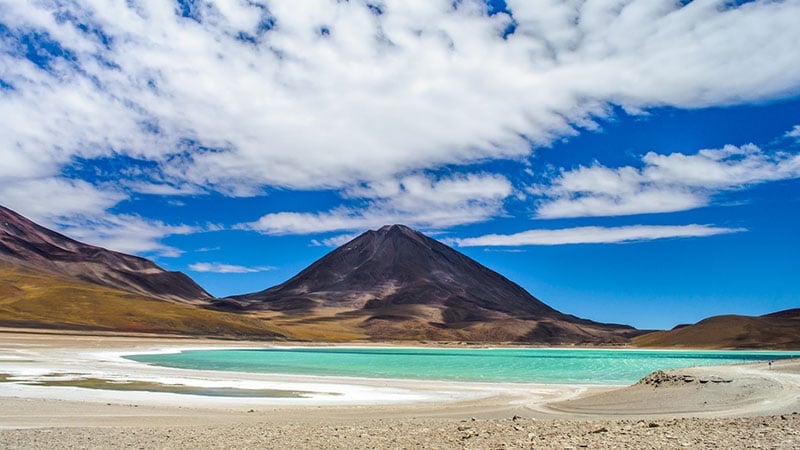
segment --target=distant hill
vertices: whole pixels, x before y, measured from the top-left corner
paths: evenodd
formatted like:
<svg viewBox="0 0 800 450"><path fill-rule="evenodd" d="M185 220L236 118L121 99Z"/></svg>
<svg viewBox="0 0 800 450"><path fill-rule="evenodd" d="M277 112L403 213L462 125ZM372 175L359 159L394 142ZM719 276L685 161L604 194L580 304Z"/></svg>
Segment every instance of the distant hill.
<svg viewBox="0 0 800 450"><path fill-rule="evenodd" d="M393 225L365 233L328 254L283 284L255 293L227 298L214 302L218 308L230 311L260 312L267 315L290 335L306 338L343 338L425 340L460 340L482 342L506 341L549 344L576 344L623 343L638 332L633 327L592 322L559 312L534 297L518 285L451 248L405 226Z"/></svg>
<svg viewBox="0 0 800 450"><path fill-rule="evenodd" d="M148 260L84 244L47 229L0 205L0 326L65 329L100 330L201 335L264 337L278 337L282 336L262 321L255 318L205 309L212 297L187 276L179 272L167 272Z"/></svg>
<svg viewBox="0 0 800 450"><path fill-rule="evenodd" d="M684 325L668 331L657 331L633 338L632 344L636 346L657 348L668 347L723 349L800 349L800 309L792 309L756 317L735 315L725 315L710 317L692 325Z"/></svg>

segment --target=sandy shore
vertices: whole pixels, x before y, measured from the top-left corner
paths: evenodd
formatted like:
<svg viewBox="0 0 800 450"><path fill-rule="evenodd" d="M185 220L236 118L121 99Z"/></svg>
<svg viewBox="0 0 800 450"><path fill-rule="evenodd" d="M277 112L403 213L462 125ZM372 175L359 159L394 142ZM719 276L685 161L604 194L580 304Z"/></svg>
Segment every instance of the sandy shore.
<svg viewBox="0 0 800 450"><path fill-rule="evenodd" d="M121 354L180 348L264 347L264 342L231 342L197 339L51 334L36 334L7 330L0 332L0 448L107 448L111 447L164 448L210 447L215 448L500 448L605 447L671 448L736 447L800 448L800 361L778 361L770 369L766 364L679 369L630 387L435 382L265 375L171 369L137 364L121 358ZM74 379L142 383L146 386L180 385L203 389L292 393L275 397L239 398L71 387ZM23 384L36 381L51 385Z"/></svg>

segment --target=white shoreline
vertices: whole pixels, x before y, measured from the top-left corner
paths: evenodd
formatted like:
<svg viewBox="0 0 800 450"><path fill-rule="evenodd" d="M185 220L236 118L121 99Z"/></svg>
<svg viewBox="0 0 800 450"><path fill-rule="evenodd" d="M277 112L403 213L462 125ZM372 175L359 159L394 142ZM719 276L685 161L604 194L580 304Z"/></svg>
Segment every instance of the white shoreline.
<svg viewBox="0 0 800 450"><path fill-rule="evenodd" d="M0 428L19 428L49 426L126 426L132 424L155 426L195 423L236 423L262 419L277 423L343 420L374 420L380 418L489 418L518 416L531 418L686 417L711 417L791 413L800 410L800 360L778 361L770 371L766 363L743 365L697 367L675 371L696 377L722 377L736 379L733 383L675 384L656 389L651 386L626 387L602 385L468 382L273 374L171 368L146 364L126 359L124 355L206 349L298 348L298 346L269 343L164 337L108 336L65 334L33 334L5 331L0 334L0 373L31 380L61 374L67 377L173 384L211 389L223 388L314 392L307 398L247 397L222 397L184 393L108 390L77 387L24 385L10 380L0 382L0 411Z"/></svg>
<svg viewBox="0 0 800 450"><path fill-rule="evenodd" d="M53 348L29 348L13 354L0 350L0 359L4 362L2 372L11 375L13 379L0 385L0 397L46 398L69 401L110 402L132 402L141 404L166 406L178 403L205 407L264 406L355 406L446 403L477 400L500 396L509 396L532 399L542 396L564 398L575 396L597 387L593 385L471 382L335 376L295 375L170 368L132 361L124 356L139 354L168 354L189 350L247 349L270 348L296 348L291 346L194 345L183 344L179 345L134 346L117 350L92 350L84 348L59 349ZM118 391L72 387L23 385L18 382L39 380L63 373L58 379L72 379L93 378L117 381L135 381L202 388L222 388L308 392L308 397L299 398L257 397L222 397L192 394L139 391Z"/></svg>
<svg viewBox="0 0 800 450"><path fill-rule="evenodd" d="M474 448L721 448L738 448L745 444L766 448L797 448L800 440L800 360L778 361L770 368L766 363L730 366L714 366L668 371L673 380L659 386L638 384L631 387L442 382L406 380L274 375L164 368L124 359L121 355L185 349L264 348L267 343L220 341L171 337L36 333L0 330L0 373L26 374L30 377L63 373L110 379L139 379L191 383L204 386L297 387L322 391L341 390L345 395L299 399L209 397L199 395L44 386L26 386L0 379L0 447L21 449L80 448ZM684 383L684 377L707 380ZM730 379L729 383L708 381L721 378Z"/></svg>

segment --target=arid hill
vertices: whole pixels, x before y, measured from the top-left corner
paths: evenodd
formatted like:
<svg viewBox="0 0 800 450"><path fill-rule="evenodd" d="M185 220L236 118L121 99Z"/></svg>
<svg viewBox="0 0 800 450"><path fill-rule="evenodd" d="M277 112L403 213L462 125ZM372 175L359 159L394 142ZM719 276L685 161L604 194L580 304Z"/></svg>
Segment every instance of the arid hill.
<svg viewBox="0 0 800 450"><path fill-rule="evenodd" d="M205 309L212 297L187 276L179 272L168 272L147 260L81 243L49 230L8 209L0 207L0 326L59 329L98 330L196 335L275 338L282 335L257 318Z"/></svg>
<svg viewBox="0 0 800 450"><path fill-rule="evenodd" d="M0 206L0 260L16 265L24 266L34 270L46 271L78 279L85 282L170 301L203 304L213 297L182 272L168 272L146 259L113 251L79 242L41 226L9 209Z"/></svg>
<svg viewBox="0 0 800 450"><path fill-rule="evenodd" d="M791 309L757 317L734 315L726 315L710 317L692 325L685 325L666 331L653 332L634 338L632 342L634 346L657 348L677 347L688 348L723 349L800 349L800 309Z"/></svg>
<svg viewBox="0 0 800 450"><path fill-rule="evenodd" d="M260 292L216 301L217 308L232 311L259 312L268 316L290 335L302 338L346 338L428 340L461 340L483 342L507 341L549 344L598 343L624 343L638 331L628 326L598 323L562 313L548 306L508 279L449 247L403 225L393 225L365 233L328 254L285 283Z"/></svg>

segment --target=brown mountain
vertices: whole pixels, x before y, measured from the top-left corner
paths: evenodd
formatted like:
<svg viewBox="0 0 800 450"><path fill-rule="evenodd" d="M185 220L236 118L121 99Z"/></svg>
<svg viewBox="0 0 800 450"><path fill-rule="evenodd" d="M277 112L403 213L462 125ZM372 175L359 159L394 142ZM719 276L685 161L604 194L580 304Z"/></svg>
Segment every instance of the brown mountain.
<svg viewBox="0 0 800 450"><path fill-rule="evenodd" d="M633 338L633 344L642 347L671 347L723 349L800 349L800 309L791 309L761 316L724 315L711 317L691 325L683 325L667 331L657 331Z"/></svg>
<svg viewBox="0 0 800 450"><path fill-rule="evenodd" d="M393 225L363 234L320 259L285 283L256 293L216 301L217 308L253 312L269 317L290 335L303 338L336 338L461 340L487 342L509 341L556 344L577 343L623 343L638 332L631 327L593 322L562 313L548 306L508 279L449 247L420 233L401 225Z"/></svg>
<svg viewBox="0 0 800 450"><path fill-rule="evenodd" d="M40 226L12 211L0 206L0 326L75 329L227 336L274 337L282 336L257 318L210 310L200 307L209 304L211 296L183 273L167 272L148 260L81 243Z"/></svg>
<svg viewBox="0 0 800 450"><path fill-rule="evenodd" d="M9 209L0 206L0 260L38 270L43 270L98 285L155 298L172 301L194 303L205 303L213 297L182 272L168 272L146 259L117 252L79 242L43 227Z"/></svg>

